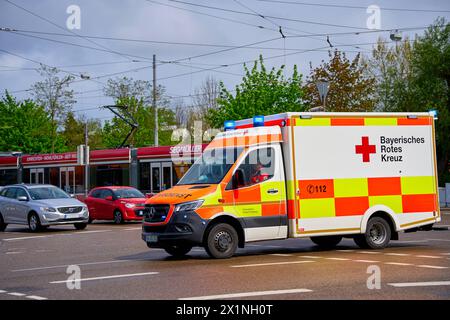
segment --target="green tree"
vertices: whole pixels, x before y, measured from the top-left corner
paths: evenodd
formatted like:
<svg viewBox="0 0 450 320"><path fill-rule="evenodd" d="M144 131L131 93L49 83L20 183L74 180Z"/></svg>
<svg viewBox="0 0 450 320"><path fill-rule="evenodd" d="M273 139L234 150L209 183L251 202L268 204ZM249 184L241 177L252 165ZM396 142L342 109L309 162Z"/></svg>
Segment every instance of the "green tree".
<svg viewBox="0 0 450 320"><path fill-rule="evenodd" d="M83 116L76 118L73 112L69 112L66 117L62 126L63 128L61 135L64 139L66 143L67 148L72 151L76 150L77 146L85 143L85 127L87 123L88 135L89 140L88 143L91 149L98 149L103 147L102 138L102 127L100 121L95 119L88 119Z"/></svg>
<svg viewBox="0 0 450 320"><path fill-rule="evenodd" d="M313 69L312 66L305 88L306 94L305 101L311 107L316 107L322 105L316 85L320 81L325 81L329 83L329 88L326 100L326 111L351 112L372 111L375 105L375 101L373 96L375 79L366 75L367 65L361 58L359 53L351 62L344 53L336 50L333 53L329 52L330 61L326 62L322 61L321 65Z"/></svg>
<svg viewBox="0 0 450 320"><path fill-rule="evenodd" d="M303 103L304 92L301 85L301 74L299 74L295 65L291 78L286 79L283 74L284 66L277 70L273 68L269 71L265 68L262 56L260 56L259 61L255 61L253 68L250 70L244 64L245 75L240 84L236 86L235 95L227 90L222 82L220 84L220 93L217 108L208 109L206 119L212 127L219 128L223 126L224 121L230 119L237 120L246 118L250 118L256 115L266 115L286 112L291 111L304 111L305 107Z"/></svg>
<svg viewBox="0 0 450 320"><path fill-rule="evenodd" d="M0 100L0 151L20 151L24 153L47 153L52 151L61 152L68 151L61 136L56 136L55 140L52 139L51 129L52 127L52 120L43 107L31 100L27 100L19 102L7 92Z"/></svg>

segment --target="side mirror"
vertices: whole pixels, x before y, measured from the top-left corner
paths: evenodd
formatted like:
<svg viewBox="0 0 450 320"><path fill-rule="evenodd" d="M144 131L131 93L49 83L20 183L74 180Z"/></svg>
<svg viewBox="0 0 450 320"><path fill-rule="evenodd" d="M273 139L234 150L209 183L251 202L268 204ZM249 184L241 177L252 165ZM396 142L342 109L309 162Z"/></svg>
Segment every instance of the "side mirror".
<svg viewBox="0 0 450 320"><path fill-rule="evenodd" d="M16 200L21 201L28 201L28 197L24 196L20 196L16 198L18 199Z"/></svg>
<svg viewBox="0 0 450 320"><path fill-rule="evenodd" d="M70 194L71 199L72 198L76 198L75 194Z"/></svg>
<svg viewBox="0 0 450 320"><path fill-rule="evenodd" d="M235 189L239 188L239 187L244 185L244 172L240 169L239 169L233 174L232 181L232 188Z"/></svg>
<svg viewBox="0 0 450 320"><path fill-rule="evenodd" d="M109 201L113 201L113 197L111 196L107 196L106 198L105 196L105 200Z"/></svg>

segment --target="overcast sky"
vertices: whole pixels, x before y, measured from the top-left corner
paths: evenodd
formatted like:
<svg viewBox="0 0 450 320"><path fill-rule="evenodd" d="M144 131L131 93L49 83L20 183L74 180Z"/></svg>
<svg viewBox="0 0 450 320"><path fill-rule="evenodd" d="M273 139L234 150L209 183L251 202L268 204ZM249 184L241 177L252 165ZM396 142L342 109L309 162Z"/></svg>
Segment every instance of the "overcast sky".
<svg viewBox="0 0 450 320"><path fill-rule="evenodd" d="M443 0L413 1L367 1L347 0L343 1L287 0L181 0L186 3L166 0L38 0L0 0L0 28L13 28L20 32L0 32L0 88L3 93L6 88L21 100L30 96L29 91L24 91L41 78L34 68L39 67L39 62L62 69L77 75L84 74L95 80L82 80L79 76L72 86L76 93L76 103L73 108L76 113L105 120L112 117L108 111L92 109L99 106L112 103L112 99L103 96L102 88L109 77L104 75L119 73L115 77L123 76L152 81L152 55L157 54L157 82L165 86L168 94L173 97L191 95L208 75L223 81L230 90L242 79L243 69L242 62L256 60L261 53L266 59L266 65L278 67L285 63L287 67L286 76L290 76L294 63L305 76L309 73L309 62L315 66L328 57L327 33L332 45L353 57L359 51L366 55L379 36L389 39L389 31L354 34L367 31L367 19L371 16L365 9L372 4L381 7L380 29L422 28L430 24L439 16L450 19L450 2ZM67 7L77 5L80 9L80 29L68 30L66 23L68 18ZM171 44L85 38L81 36L147 40L177 43ZM402 31L402 36L422 34L424 29ZM249 13L245 14L203 7L201 5ZM278 30L280 25L287 38L283 40ZM223 52L195 57L225 49L229 49ZM304 5L306 3L323 4L328 6ZM249 44L258 43L256 48L248 48ZM188 105L191 99L185 96L184 101ZM181 60L176 63L162 63L177 60ZM312 38L309 34L321 34ZM347 7L337 7L328 5L351 6ZM301 6L292 2L303 2ZM218 68L214 71L201 70ZM341 36L335 33L348 33ZM238 48L232 46L247 46Z"/></svg>

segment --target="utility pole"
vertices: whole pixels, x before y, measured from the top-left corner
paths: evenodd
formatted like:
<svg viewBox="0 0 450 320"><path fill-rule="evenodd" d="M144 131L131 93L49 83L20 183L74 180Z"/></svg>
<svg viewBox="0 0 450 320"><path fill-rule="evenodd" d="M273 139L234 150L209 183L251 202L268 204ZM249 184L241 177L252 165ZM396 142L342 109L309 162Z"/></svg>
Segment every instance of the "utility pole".
<svg viewBox="0 0 450 320"><path fill-rule="evenodd" d="M153 105L155 116L154 135L154 146L158 146L159 145L158 132L158 111L156 101L157 88L156 85L156 56L154 53L153 58Z"/></svg>
<svg viewBox="0 0 450 320"><path fill-rule="evenodd" d="M89 149L88 142L89 144L88 137L88 123L86 120L85 126L84 141L85 139L84 152L85 174L85 195L86 197L89 191L90 184L89 177L90 179L89 166Z"/></svg>

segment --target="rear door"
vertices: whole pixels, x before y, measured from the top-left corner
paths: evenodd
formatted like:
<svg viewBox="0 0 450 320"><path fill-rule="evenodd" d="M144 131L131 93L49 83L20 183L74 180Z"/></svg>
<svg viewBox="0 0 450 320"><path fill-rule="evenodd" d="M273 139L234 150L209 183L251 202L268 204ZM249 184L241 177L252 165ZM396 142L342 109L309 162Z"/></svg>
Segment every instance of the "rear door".
<svg viewBox="0 0 450 320"><path fill-rule="evenodd" d="M15 222L14 220L14 216L13 211L14 209L11 202L12 198L10 197L14 197L15 193L15 189L10 187L7 187L1 191L0 204L0 212L1 212L5 222L7 223L11 223Z"/></svg>
<svg viewBox="0 0 450 320"><path fill-rule="evenodd" d="M20 197L27 197L29 200L30 198L26 190L20 187L18 187L16 191L15 198L15 207L14 214L18 222L23 223L28 223L28 215L29 209L28 202L26 201L21 201L17 200L19 196Z"/></svg>
<svg viewBox="0 0 450 320"><path fill-rule="evenodd" d="M110 196L114 198L112 190L106 189L101 189L101 191L99 197L96 202L97 203L96 208L96 212L99 220L100 219L104 219L109 220L113 219L113 213L115 208L114 201L115 200L106 200L106 198Z"/></svg>
<svg viewBox="0 0 450 320"><path fill-rule="evenodd" d="M281 149L279 143L266 146L257 146L249 148L245 156L234 172L240 171L238 184L233 190L233 198L235 207L237 214L243 221L245 225L245 229L246 241L269 240L267 239L285 238L287 235L287 222L285 197L286 193L285 189L284 174L281 153Z"/></svg>

